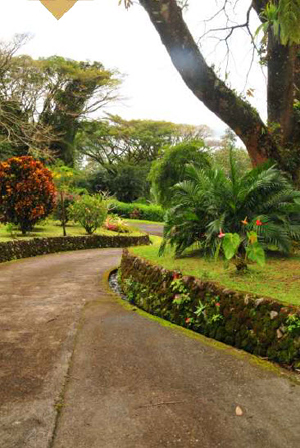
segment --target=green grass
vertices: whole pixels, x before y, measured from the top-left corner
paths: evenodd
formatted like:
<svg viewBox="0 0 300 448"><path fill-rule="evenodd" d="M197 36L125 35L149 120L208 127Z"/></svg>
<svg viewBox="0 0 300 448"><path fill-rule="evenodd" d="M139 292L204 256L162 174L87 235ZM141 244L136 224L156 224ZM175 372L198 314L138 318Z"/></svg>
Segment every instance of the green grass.
<svg viewBox="0 0 300 448"><path fill-rule="evenodd" d="M54 237L63 236L63 230L57 221L48 220L44 223L36 226L33 231L24 236L19 230L15 229L13 231L14 237L21 239L27 240L38 237ZM86 235L86 232L80 225L72 223L68 223L66 228L67 236L75 236ZM116 232L110 231L103 228L99 228L95 233L97 235L110 235L108 236L125 235L136 236L141 235L141 232L134 228L129 229L131 230L130 234L119 234ZM12 241L12 237L4 225L0 225L0 242L5 242Z"/></svg>
<svg viewBox="0 0 300 448"><path fill-rule="evenodd" d="M206 281L214 281L228 288L238 290L250 292L266 297L270 297L289 304L300 305L300 255L292 256L288 258L278 257L268 258L266 265L262 268L257 265L251 265L247 274L238 274L235 267L231 265L225 270L223 261L215 261L203 258L189 252L185 258L175 259L173 251L168 248L164 256L158 257L158 249L161 241L160 237L150 236L154 245L137 247L129 249L134 253L168 269L173 270L179 270L186 275L192 275Z"/></svg>

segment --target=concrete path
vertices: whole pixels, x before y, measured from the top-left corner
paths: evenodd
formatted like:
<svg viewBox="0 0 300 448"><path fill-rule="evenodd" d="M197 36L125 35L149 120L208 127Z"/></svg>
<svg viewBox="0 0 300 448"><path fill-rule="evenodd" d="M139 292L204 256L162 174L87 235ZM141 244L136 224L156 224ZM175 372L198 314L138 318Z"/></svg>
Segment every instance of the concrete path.
<svg viewBox="0 0 300 448"><path fill-rule="evenodd" d="M114 295L108 292L104 273L119 262L121 251L117 249L102 249L51 255L24 260L0 266L0 448L150 448L154 447L249 448L298 448L300 437L300 387L294 377L265 363L260 364L252 357L187 331L182 331L149 318L134 308L122 305ZM237 405L244 415L236 416Z"/></svg>
<svg viewBox="0 0 300 448"><path fill-rule="evenodd" d="M148 233L153 235L162 236L163 234L163 224L158 224L160 223L154 224L149 224L137 222L135 223L131 222L129 223L132 227L136 227L140 230Z"/></svg>

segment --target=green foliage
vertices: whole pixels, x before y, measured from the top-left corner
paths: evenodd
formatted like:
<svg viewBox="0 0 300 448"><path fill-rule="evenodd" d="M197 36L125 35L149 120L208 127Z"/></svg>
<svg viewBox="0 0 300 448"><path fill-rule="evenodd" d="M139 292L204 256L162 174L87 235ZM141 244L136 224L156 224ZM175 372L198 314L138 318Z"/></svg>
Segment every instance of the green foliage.
<svg viewBox="0 0 300 448"><path fill-rule="evenodd" d="M133 212L136 210L139 212L138 219L146 220L158 222L162 222L164 219L164 211L160 206L156 205L149 205L133 203L125 203L114 200L110 202L110 208L112 212L124 218L131 218Z"/></svg>
<svg viewBox="0 0 300 448"><path fill-rule="evenodd" d="M291 44L291 45L300 43L300 0L279 0L279 2L269 1L261 15L264 22L257 30L256 35L261 29L266 35L269 29L271 29L273 33L280 41L284 45Z"/></svg>
<svg viewBox="0 0 300 448"><path fill-rule="evenodd" d="M257 242L252 244L251 244L246 247L246 254L249 260L250 260L259 264L257 265L264 266L265 262L265 254L264 250L261 245Z"/></svg>
<svg viewBox="0 0 300 448"><path fill-rule="evenodd" d="M101 195L97 195L93 196L89 195L82 195L70 208L70 216L75 222L79 222L81 226L85 229L88 234L93 234L104 222L107 215L108 209L108 205L106 196Z"/></svg>
<svg viewBox="0 0 300 448"><path fill-rule="evenodd" d="M293 313L289 314L286 320L286 328L288 332L299 336L300 334L300 317L296 314L291 314Z"/></svg>
<svg viewBox="0 0 300 448"><path fill-rule="evenodd" d="M247 233L247 238L244 237L243 232L241 236L236 233L226 233L223 237L222 243L222 247L226 260L230 260L235 257L235 263L238 270L242 270L246 269L247 265L247 259L257 263L261 266L264 266L265 262L265 254L264 250L257 240L257 236L256 232L252 231Z"/></svg>
<svg viewBox="0 0 300 448"><path fill-rule="evenodd" d="M204 148L205 148L203 140L192 140L190 141L181 143L175 146L163 149L162 157L153 163L150 171L149 178L155 191L160 204L165 207L169 207L172 202L173 193L172 188L178 182L182 181L186 178L185 169L186 164L193 162L196 166L203 167L209 167L209 157Z"/></svg>
<svg viewBox="0 0 300 448"><path fill-rule="evenodd" d="M78 129L80 118L98 110L116 97L116 88L120 82L116 72L106 70L100 62L91 62L76 61L57 56L35 60L27 55L15 55L16 51L24 42L24 38L22 42L17 43L12 42L0 43L0 58L1 62L0 87L1 106L0 111L0 145L9 156L12 150L15 156L30 154L43 160L55 157L62 159L66 165L73 166L74 162L74 140Z"/></svg>
<svg viewBox="0 0 300 448"><path fill-rule="evenodd" d="M148 120L126 120L116 115L108 115L105 119L81 122L80 126L76 139L76 149L79 154L87 156L91 160L98 163L102 168L110 170L115 168L118 163L122 163L135 164L155 161L162 147L178 144L180 142L193 139L202 139L211 132L207 126L197 126L171 123L171 122Z"/></svg>
<svg viewBox="0 0 300 448"><path fill-rule="evenodd" d="M175 247L177 255L181 254L185 249L196 243L204 250L214 254L220 243L219 233L221 229L225 233L235 233L246 236L245 229L249 232L253 231L257 233L259 242L265 250L271 245L278 250L287 253L291 250L292 240L300 240L300 192L296 191L284 175L273 166L261 166L244 173L238 173L234 159L231 157L229 177L219 168L200 169L192 165L188 166L186 172L189 179L176 185L173 190L173 206L166 215L163 243L161 247L161 254L168 242ZM255 248L248 254L252 257L258 257L258 252Z"/></svg>
<svg viewBox="0 0 300 448"><path fill-rule="evenodd" d="M226 234L223 239L223 248L224 254L226 259L229 260L234 257L235 253L236 254L241 242L240 236L238 234L226 233Z"/></svg>
<svg viewBox="0 0 300 448"><path fill-rule="evenodd" d="M56 204L54 211L52 215L54 220L60 221L61 225L66 224L70 221L70 216L69 207L73 205L75 201L75 199L73 195L66 195L64 198L63 204L62 206L62 201L59 199L57 199Z"/></svg>

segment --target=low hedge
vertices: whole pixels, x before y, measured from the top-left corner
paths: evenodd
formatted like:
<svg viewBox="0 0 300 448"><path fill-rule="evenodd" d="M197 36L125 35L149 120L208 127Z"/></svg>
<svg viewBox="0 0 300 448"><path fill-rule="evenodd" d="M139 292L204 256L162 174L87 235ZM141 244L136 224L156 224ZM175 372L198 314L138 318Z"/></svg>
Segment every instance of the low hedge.
<svg viewBox="0 0 300 448"><path fill-rule="evenodd" d="M289 306L268 298L264 298L245 292L230 290L213 282L203 281L192 276L184 276L180 274L152 264L145 260L130 253L125 249L123 253L119 275L121 286L130 301L150 313L164 318L174 323L185 327L225 343L280 363L298 368L300 367L300 308Z"/></svg>
<svg viewBox="0 0 300 448"><path fill-rule="evenodd" d="M158 205L149 205L134 203L125 203L117 201L113 201L110 203L112 213L116 214L123 218L132 218L157 222L164 222L164 210Z"/></svg>
<svg viewBox="0 0 300 448"><path fill-rule="evenodd" d="M4 262L13 260L58 252L86 249L115 247L113 248L141 245L146 245L150 243L149 236L147 235L135 236L122 236L118 235L114 236L96 235L92 235L90 236L72 236L60 237L36 238L29 240L17 240L0 243L0 262Z"/></svg>

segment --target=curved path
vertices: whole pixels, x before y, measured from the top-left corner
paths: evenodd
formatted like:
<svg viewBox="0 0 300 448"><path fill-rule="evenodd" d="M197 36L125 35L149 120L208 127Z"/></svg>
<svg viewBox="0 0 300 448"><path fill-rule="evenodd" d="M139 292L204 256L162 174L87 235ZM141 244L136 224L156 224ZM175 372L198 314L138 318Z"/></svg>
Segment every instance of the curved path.
<svg viewBox="0 0 300 448"><path fill-rule="evenodd" d="M139 222L131 222L133 221L129 222L129 225L133 227L137 227L140 230L148 233L153 235L162 236L163 234L163 224L158 223L156 224L150 224Z"/></svg>
<svg viewBox="0 0 300 448"><path fill-rule="evenodd" d="M300 434L300 387L288 374L270 367L267 363L258 364L252 357L187 331L181 331L172 326L165 326L158 320L151 319L134 308L122 304L113 294L108 292L104 273L119 263L121 253L119 249L90 250L51 255L0 265L0 447L7 448L149 448L155 447L248 448L295 448L299 446ZM236 416L236 406L241 408L243 415Z"/></svg>

